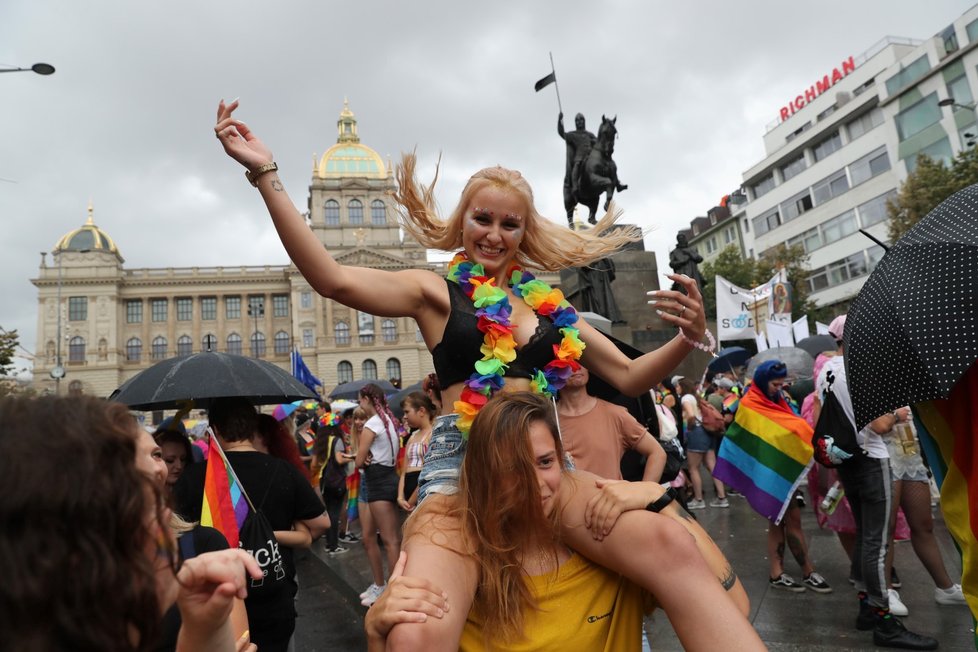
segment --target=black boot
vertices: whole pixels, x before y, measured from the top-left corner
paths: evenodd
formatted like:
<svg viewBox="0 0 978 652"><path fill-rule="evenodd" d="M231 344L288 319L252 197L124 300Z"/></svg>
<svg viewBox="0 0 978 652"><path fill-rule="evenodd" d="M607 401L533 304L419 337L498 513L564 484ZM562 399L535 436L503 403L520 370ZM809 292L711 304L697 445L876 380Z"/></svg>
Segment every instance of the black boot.
<svg viewBox="0 0 978 652"><path fill-rule="evenodd" d="M921 635L907 630L904 625L899 619L888 614L887 616L879 618L874 631L873 638L875 646L914 650L933 650L938 648L938 641L930 637Z"/></svg>
<svg viewBox="0 0 978 652"><path fill-rule="evenodd" d="M875 608L870 605L866 599L861 599L859 603L859 611L856 622L856 629L862 631L866 631L874 629L878 617Z"/></svg>

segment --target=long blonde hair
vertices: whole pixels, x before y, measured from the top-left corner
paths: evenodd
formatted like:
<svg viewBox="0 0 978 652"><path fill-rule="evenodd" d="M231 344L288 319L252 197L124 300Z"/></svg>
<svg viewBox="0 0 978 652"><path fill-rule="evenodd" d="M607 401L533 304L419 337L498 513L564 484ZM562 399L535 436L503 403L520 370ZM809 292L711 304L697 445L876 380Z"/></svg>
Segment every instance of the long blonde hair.
<svg viewBox="0 0 978 652"><path fill-rule="evenodd" d="M462 248L462 221L465 211L474 195L485 187L497 187L516 193L526 202L528 213L525 217L525 232L516 255L517 260L522 266L549 271L584 266L614 253L629 243L642 240L642 232L636 228L613 228L621 214L613 205L592 229L585 231L573 231L563 227L539 214L535 206L531 186L519 172L497 166L483 169L473 175L464 187L458 204L446 221L439 217L433 191L439 175L437 169L433 180L427 187L418 181L416 175L416 158L414 154L404 154L396 172L398 188L392 195L401 207L399 215L402 226L426 248L453 251Z"/></svg>

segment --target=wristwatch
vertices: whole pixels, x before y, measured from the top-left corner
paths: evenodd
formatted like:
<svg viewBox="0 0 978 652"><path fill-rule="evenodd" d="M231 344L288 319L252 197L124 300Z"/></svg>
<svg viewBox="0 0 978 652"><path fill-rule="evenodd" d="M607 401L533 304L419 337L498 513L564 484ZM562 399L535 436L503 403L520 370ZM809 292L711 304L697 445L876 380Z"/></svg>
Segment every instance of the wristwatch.
<svg viewBox="0 0 978 652"><path fill-rule="evenodd" d="M646 510L657 513L659 512L671 503L677 498L677 493L675 487L669 487L664 494L657 499L646 506Z"/></svg>

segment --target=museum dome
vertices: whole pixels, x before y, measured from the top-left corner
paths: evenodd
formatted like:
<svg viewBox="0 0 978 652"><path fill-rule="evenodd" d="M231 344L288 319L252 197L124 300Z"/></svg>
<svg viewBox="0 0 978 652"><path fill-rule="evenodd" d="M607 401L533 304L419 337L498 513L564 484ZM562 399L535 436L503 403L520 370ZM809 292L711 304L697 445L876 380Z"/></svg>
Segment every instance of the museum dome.
<svg viewBox="0 0 978 652"><path fill-rule="evenodd" d="M379 153L360 143L355 116L348 106L348 101L344 100L344 107L337 122L338 132L337 143L327 150L318 163L316 173L319 178L335 178L362 177L378 179L386 179L390 175Z"/></svg>
<svg viewBox="0 0 978 652"><path fill-rule="evenodd" d="M120 256L118 249L111 237L93 223L93 206L89 203L88 210L88 216L86 222L80 227L67 233L58 241L53 250L54 252L67 251L87 252L94 251L103 251Z"/></svg>

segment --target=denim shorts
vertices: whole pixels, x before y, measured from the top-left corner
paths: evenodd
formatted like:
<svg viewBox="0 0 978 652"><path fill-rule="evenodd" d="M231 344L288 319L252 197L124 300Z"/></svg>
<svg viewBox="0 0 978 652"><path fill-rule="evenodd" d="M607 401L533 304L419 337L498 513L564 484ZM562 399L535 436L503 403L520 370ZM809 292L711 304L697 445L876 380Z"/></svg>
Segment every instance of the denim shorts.
<svg viewBox="0 0 978 652"><path fill-rule="evenodd" d="M695 452L704 453L713 449L713 439L700 424L686 430L686 450L689 452Z"/></svg>
<svg viewBox="0 0 978 652"><path fill-rule="evenodd" d="M418 504L422 502L429 493L448 495L454 495L459 491L459 476L467 442L456 425L458 414L450 414L437 417L434 424L429 445L424 457L418 483Z"/></svg>

